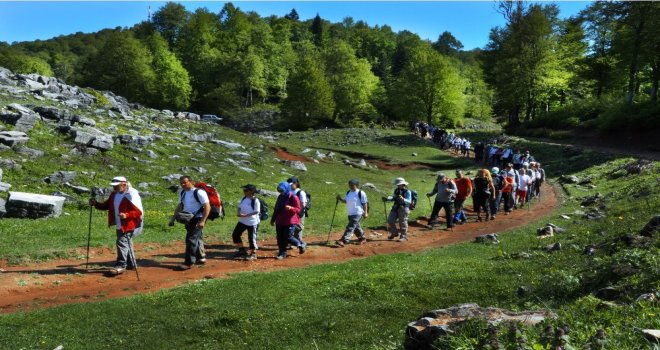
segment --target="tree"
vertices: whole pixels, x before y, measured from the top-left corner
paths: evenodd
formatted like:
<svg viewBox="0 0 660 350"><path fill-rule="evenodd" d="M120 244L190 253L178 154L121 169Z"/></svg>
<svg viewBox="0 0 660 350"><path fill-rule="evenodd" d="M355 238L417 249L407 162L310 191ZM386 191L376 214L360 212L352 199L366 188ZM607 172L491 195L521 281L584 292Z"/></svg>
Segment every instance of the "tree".
<svg viewBox="0 0 660 350"><path fill-rule="evenodd" d="M325 28L325 23L321 18L318 13L313 20L311 25L310 30L313 36L313 41L315 45L319 48L323 47L326 40L327 32Z"/></svg>
<svg viewBox="0 0 660 350"><path fill-rule="evenodd" d="M457 39L448 31L444 31L438 38L438 39L433 45L434 49L440 53L446 56L455 56L459 51L463 49L463 44Z"/></svg>
<svg viewBox="0 0 660 350"><path fill-rule="evenodd" d="M173 48L181 30L185 23L189 20L190 14L185 8L184 6L178 3L168 2L157 11L153 15L152 21L155 27L167 41L170 48Z"/></svg>
<svg viewBox="0 0 660 350"><path fill-rule="evenodd" d="M149 102L155 85L155 74L151 66L152 62L152 56L148 49L128 31L116 31L110 35L105 44L94 58L89 61L86 68L87 75L86 80L90 86L111 91L126 98L144 103Z"/></svg>
<svg viewBox="0 0 660 350"><path fill-rule="evenodd" d="M183 110L189 107L192 90L188 73L183 67L181 63L178 59L168 48L167 43L157 32L147 42L153 56L152 67L154 71L156 82L153 94L153 102L155 106L178 110Z"/></svg>
<svg viewBox="0 0 660 350"><path fill-rule="evenodd" d="M282 110L284 114L288 116L292 128L300 129L304 129L310 126L316 126L330 122L335 106L333 99L331 86L326 79L320 56L311 42L301 43L294 71L292 73L287 89L287 97L282 104Z"/></svg>
<svg viewBox="0 0 660 350"><path fill-rule="evenodd" d="M325 53L325 59L326 75L330 84L332 87L335 104L335 109L333 118L336 122L337 117L341 117L345 123L352 118L373 111L373 107L370 103L371 97L378 83L378 79L370 70L371 66L366 59L358 59L355 55L354 49L344 41L340 40L333 40Z"/></svg>
<svg viewBox="0 0 660 350"><path fill-rule="evenodd" d="M448 59L435 51L428 45L419 45L410 51L410 58L397 78L390 99L393 104L393 109L398 117L403 120L424 119L429 123L451 126L456 125L464 115L465 103L463 93L465 85L457 70L453 67Z"/></svg>
<svg viewBox="0 0 660 350"><path fill-rule="evenodd" d="M27 74L36 73L41 75L50 76L54 75L50 65L45 60L22 53L10 48L0 48L0 66L7 68L17 73Z"/></svg>
<svg viewBox="0 0 660 350"><path fill-rule="evenodd" d="M289 20L295 21L299 21L299 16L294 7L289 13L283 17Z"/></svg>

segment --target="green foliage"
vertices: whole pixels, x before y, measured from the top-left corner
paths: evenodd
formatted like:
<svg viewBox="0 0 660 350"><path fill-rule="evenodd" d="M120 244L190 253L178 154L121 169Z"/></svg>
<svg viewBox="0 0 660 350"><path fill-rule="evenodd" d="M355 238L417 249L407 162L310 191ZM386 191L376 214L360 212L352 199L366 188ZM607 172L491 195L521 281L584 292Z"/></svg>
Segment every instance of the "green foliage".
<svg viewBox="0 0 660 350"><path fill-rule="evenodd" d="M53 71L48 63L42 59L19 52L10 48L0 48L0 66L7 68L17 73L30 74L34 73L42 75L51 76L53 75Z"/></svg>
<svg viewBox="0 0 660 350"><path fill-rule="evenodd" d="M165 41L159 34L156 33L147 39L153 58L151 66L155 75L154 89L151 97L154 106L177 110L183 110L189 107L192 90L188 73L183 67L178 58L169 50Z"/></svg>
<svg viewBox="0 0 660 350"><path fill-rule="evenodd" d="M113 106L109 100L107 100L109 99L97 90L89 88L84 88L84 91L89 94L93 96L94 96L96 104L100 106L108 108Z"/></svg>

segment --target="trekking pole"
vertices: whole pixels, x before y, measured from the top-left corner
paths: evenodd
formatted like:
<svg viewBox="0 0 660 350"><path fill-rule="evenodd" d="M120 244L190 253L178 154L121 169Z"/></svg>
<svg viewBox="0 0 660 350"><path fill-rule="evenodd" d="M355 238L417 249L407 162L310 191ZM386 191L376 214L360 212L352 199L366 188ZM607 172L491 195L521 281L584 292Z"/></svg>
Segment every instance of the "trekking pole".
<svg viewBox="0 0 660 350"><path fill-rule="evenodd" d="M332 218L326 242L326 244L329 242L330 238L331 231L333 226L336 213L337 208L339 201L339 199L336 199L336 202Z"/></svg>
<svg viewBox="0 0 660 350"><path fill-rule="evenodd" d="M132 242L132 234L129 234L128 240L129 246L129 252L130 258L136 273L137 279L139 281L140 281L139 272L138 273L138 268L134 254Z"/></svg>

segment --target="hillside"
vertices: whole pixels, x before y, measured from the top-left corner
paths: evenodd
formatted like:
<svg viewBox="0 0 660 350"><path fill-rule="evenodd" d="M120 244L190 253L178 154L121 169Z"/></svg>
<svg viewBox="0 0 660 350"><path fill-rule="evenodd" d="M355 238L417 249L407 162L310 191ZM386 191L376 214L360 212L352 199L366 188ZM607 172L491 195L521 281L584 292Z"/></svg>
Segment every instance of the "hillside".
<svg viewBox="0 0 660 350"><path fill-rule="evenodd" d="M160 349L199 347L223 349L400 349L406 336L406 325L429 311L469 302L515 310L549 310L558 317L512 331L506 323L494 328L477 319L461 324L432 345L441 349L504 348L543 349L560 340L576 348L633 349L654 348L656 340L644 338L642 329L660 329L658 301L659 277L657 222L660 195L657 184L659 163L517 138L506 138L509 145L530 150L545 166L551 183L542 198L507 218L479 224L470 210L470 222L452 232L416 227L409 243L390 242L383 238L384 209L378 198L392 190L392 179L402 176L421 194L431 189L436 171L475 170L484 166L449 154L404 130L366 129L324 129L301 132L242 133L217 125L198 122L196 114L147 109L114 94L66 85L55 79L0 70L0 125L5 131L20 132L13 144L0 150L1 182L12 185L8 190L63 195L67 198L60 216L35 220L4 217L0 219L0 259L2 292L22 302L2 309L12 313L0 316L0 344L7 348L52 349L62 344L65 349L113 349L118 347ZM231 214L241 196L240 186L250 182L265 190L261 196L272 205L275 185L293 174L300 176L304 188L312 194L314 206L306 226L310 252L273 264L273 228L263 224L259 236L264 248L256 264L231 260L230 232L236 221L232 216L212 222L204 232L211 260L209 266L175 274L169 267L182 260L183 227L167 227L167 220L177 202L175 174L187 173L218 186ZM93 212L91 224L87 188L105 187L115 175L125 175L143 193L146 230L135 242L143 281L137 282L131 272L110 281L99 272L111 261L114 238L102 212ZM347 221L343 211L335 211L335 193L345 193L347 180L355 177L374 186L365 190L374 206L366 226L371 235L368 244L340 249L324 245L329 230L334 240ZM468 243L448 245L492 231L499 233L499 243ZM474 140L492 138L496 132L475 128L457 132ZM536 231L550 222L566 230L541 239ZM424 222L431 208L422 196L414 217ZM88 228L91 232L92 270L84 270ZM569 337L555 337L556 328Z"/></svg>

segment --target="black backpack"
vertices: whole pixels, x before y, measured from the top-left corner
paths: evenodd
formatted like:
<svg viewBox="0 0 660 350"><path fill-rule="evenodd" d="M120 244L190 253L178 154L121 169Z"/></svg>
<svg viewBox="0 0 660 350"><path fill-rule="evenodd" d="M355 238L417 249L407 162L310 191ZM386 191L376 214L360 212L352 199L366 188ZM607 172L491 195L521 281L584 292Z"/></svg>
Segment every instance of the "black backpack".
<svg viewBox="0 0 660 350"><path fill-rule="evenodd" d="M296 194L301 204L301 210L299 215L302 219L303 215L305 217L309 217L308 212L311 208L311 197L310 193L306 192L307 203L306 203L305 207L302 207L302 201L303 203L301 196L302 189L301 188Z"/></svg>
<svg viewBox="0 0 660 350"><path fill-rule="evenodd" d="M409 208L410 210L414 210L416 207L418 199L418 194L415 190L409 189L405 189L403 193L403 194L405 198L405 191L410 191L411 193L411 202ZM398 188L397 191L398 193Z"/></svg>
<svg viewBox="0 0 660 350"><path fill-rule="evenodd" d="M268 210L269 211L268 205L264 202L266 201L259 200L260 206L259 217L260 221L263 221L269 218ZM253 198L251 202L251 205L254 210L255 207L255 203L258 198Z"/></svg>
<svg viewBox="0 0 660 350"><path fill-rule="evenodd" d="M364 202L362 202L363 196L363 192L362 190L358 190L358 198L360 202L361 205L367 204ZM346 192L346 194L347 196L350 192L350 190Z"/></svg>
<svg viewBox="0 0 660 350"><path fill-rule="evenodd" d="M498 175L492 177L494 188L497 190L495 191L500 191L503 189L504 185L504 179L502 176Z"/></svg>

